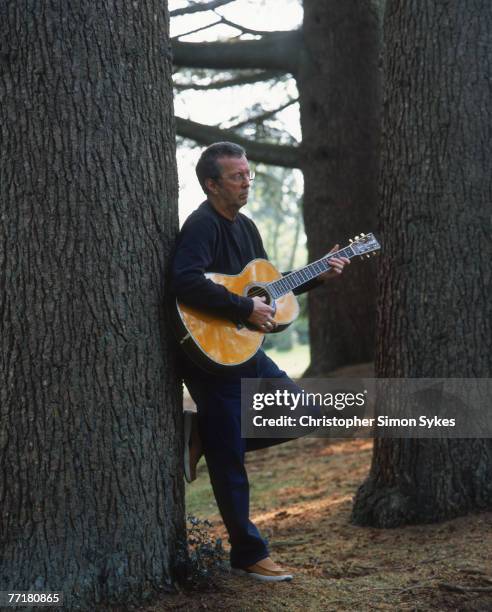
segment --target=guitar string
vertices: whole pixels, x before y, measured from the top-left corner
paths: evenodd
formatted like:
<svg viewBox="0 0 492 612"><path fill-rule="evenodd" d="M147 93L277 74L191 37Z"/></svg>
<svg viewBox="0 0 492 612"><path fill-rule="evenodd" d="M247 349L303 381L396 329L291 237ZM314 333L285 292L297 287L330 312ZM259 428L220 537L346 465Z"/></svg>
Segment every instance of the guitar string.
<svg viewBox="0 0 492 612"><path fill-rule="evenodd" d="M291 272L285 276L270 282L266 286L286 279L290 276L300 272L305 269L316 264L326 263L330 259L341 253L344 253L347 249L353 245L349 245L337 251L329 256L325 256L303 268L298 269ZM250 293L247 297L254 297L259 296L268 291L263 287ZM324 272L328 271L332 266L328 266L328 267ZM313 279L308 280L303 282L308 282ZM318 274L313 277L315 279ZM294 290L292 288L290 291ZM352 254L355 256L355 253Z"/></svg>
<svg viewBox="0 0 492 612"><path fill-rule="evenodd" d="M316 264L326 263L326 261L347 250L348 247L346 247L332 254L328 257L326 256L306 266L306 268ZM284 277L272 281L265 286L284 280L294 274L298 273L305 269L305 268L301 268L298 270L294 270ZM256 290L250 293L247 297L254 297L259 296L267 292L264 287ZM329 270L333 266L329 266L323 273ZM303 282L308 282L313 279L308 280ZM316 278L316 274L313 278ZM294 290L292 288L290 291Z"/></svg>
<svg viewBox="0 0 492 612"><path fill-rule="evenodd" d="M254 297L262 295L266 292L266 288L260 288L250 293L247 297ZM276 282L283 280L289 276L297 273L305 269L301 268L290 273L284 277L272 281L265 286L267 286ZM311 266L315 263L319 263L324 262L325 257L305 267ZM329 270L331 266L323 272L323 273ZM303 282L308 282L313 279L308 280ZM340 253L342 251L338 251L336 254ZM293 289L289 290L292 291ZM314 278L317 276L313 277ZM281 297L283 296L278 296Z"/></svg>

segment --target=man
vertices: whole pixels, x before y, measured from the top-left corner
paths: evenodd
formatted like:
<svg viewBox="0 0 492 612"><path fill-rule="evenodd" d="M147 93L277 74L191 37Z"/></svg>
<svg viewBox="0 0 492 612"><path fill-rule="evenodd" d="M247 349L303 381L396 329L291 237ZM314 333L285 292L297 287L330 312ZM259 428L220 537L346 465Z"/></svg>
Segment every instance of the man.
<svg viewBox="0 0 492 612"><path fill-rule="evenodd" d="M205 277L206 272L237 274L254 258L267 258L260 235L254 223L239 210L246 205L252 177L244 149L232 143L214 143L203 151L196 167L197 178L208 199L187 218L178 238L172 266L172 278L175 295L182 302L196 308L210 311L227 318L246 321L265 332L271 332L276 326L272 308L259 297L250 298L236 295ZM197 422L193 428L187 420L185 469L189 482L195 478L196 465L203 451L208 466L211 482L219 509L229 534L231 546L230 561L233 569L264 581L282 581L292 579L292 574L275 564L270 558L266 544L249 518L249 484L244 464L245 452L278 443L282 440L257 440L241 438L241 377L282 379L283 383L299 389L261 349L255 357L244 365L239 373L221 376L208 374L182 356L183 377L190 393L197 406ZM330 261L332 269L321 277L300 287L295 293L302 293L341 273L349 259L335 258Z"/></svg>

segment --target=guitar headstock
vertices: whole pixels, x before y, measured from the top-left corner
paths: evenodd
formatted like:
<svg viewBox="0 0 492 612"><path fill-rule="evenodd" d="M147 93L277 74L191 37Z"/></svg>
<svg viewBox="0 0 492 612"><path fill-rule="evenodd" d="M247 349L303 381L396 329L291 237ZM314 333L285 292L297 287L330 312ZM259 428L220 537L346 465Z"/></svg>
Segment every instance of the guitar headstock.
<svg viewBox="0 0 492 612"><path fill-rule="evenodd" d="M355 236L353 240L350 240L350 246L353 250L355 254L361 256L362 258L365 256L369 258L371 255L376 255L376 252L382 248L372 233L366 234L361 233L359 236Z"/></svg>

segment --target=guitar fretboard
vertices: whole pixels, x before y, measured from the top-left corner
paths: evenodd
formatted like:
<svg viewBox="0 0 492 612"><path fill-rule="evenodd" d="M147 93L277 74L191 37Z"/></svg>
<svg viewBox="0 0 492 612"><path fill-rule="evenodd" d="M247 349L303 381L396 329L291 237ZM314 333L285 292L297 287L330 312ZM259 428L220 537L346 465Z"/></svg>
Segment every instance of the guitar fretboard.
<svg viewBox="0 0 492 612"><path fill-rule="evenodd" d="M273 298L277 299L285 295L293 290L323 273L331 269L329 262L330 259L336 257L345 257L350 259L356 255L356 254L350 245L338 251L330 254L308 265L301 269L293 271L279 279L268 284L267 289Z"/></svg>

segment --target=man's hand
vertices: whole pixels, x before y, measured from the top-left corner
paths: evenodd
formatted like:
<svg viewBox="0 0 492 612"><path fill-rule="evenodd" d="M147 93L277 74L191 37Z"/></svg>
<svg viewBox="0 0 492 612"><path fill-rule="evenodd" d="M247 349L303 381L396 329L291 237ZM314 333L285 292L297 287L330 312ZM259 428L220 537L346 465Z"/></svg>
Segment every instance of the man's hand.
<svg viewBox="0 0 492 612"><path fill-rule="evenodd" d="M339 276L343 271L345 265L350 264L350 259L343 257L338 258L333 258L329 260L329 264L333 267L328 271L323 273L319 277L323 282L331 278ZM338 243L328 252L331 253L335 252L340 249Z"/></svg>
<svg viewBox="0 0 492 612"><path fill-rule="evenodd" d="M273 318L274 310L270 306L265 303L265 297L259 297L257 296L252 298L254 303L254 308L248 319L248 321L264 332L271 332L277 325Z"/></svg>

